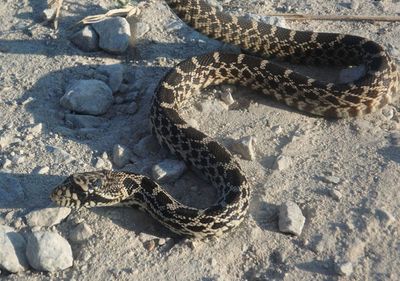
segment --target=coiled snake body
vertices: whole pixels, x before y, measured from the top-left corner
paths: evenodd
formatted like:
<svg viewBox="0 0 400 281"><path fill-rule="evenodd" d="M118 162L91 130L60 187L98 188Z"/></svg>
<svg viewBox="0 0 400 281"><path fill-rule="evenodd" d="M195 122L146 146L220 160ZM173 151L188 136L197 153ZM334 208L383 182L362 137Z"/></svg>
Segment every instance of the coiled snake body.
<svg viewBox="0 0 400 281"><path fill-rule="evenodd" d="M375 111L388 103L398 90L399 76L395 64L379 44L364 38L349 35L290 30L270 25L243 17L237 17L225 14L201 0L165 0L169 7L185 22L202 33L216 39L238 45L253 55L220 53L216 52L189 58L176 66L168 72L158 85L151 109L150 118L152 130L161 144L166 146L189 165L201 171L206 178L217 188L220 194L215 204L205 209L198 209L186 206L176 200L156 183L145 176L126 172L100 171L75 174L69 177L52 192L52 199L61 206L87 207L122 204L140 206L169 229L181 235L200 238L221 235L241 223L248 209L250 190L245 177L237 162L225 148L205 134L190 126L180 117L178 110L184 103L190 93L205 87L222 83L237 84L250 87L302 111L321 116L338 118L358 116ZM272 58L301 64L346 66L365 64L366 74L354 82L343 84L336 84L315 80L273 63L265 58Z"/></svg>

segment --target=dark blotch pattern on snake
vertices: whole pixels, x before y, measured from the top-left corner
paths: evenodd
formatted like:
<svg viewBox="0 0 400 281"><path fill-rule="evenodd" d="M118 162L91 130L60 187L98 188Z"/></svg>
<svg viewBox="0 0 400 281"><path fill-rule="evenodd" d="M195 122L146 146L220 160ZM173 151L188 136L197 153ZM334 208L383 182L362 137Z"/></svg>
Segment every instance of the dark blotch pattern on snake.
<svg viewBox="0 0 400 281"><path fill-rule="evenodd" d="M170 0L165 2L186 23L202 33L219 40L238 45L252 55L215 52L190 58L182 62L169 71L158 85L153 102L150 115L151 127L159 142L167 147L181 159L198 170L216 187L220 194L215 204L205 209L198 209L186 206L176 200L156 183L145 176L125 172L101 171L73 174L54 190L51 198L61 206L88 207L123 204L141 207L169 229L181 235L201 238L220 235L239 225L244 218L248 209L250 190L243 172L229 151L208 136L187 124L178 113L190 94L208 86L224 83L241 85L249 87L299 110L316 115L339 118L358 116L375 111L389 102L398 90L399 74L393 61L380 45L367 39L350 35L291 30L273 26L244 17L237 17L226 14L200 0ZM365 65L366 71L364 76L351 83L336 84L315 80L297 73L267 60L272 58L297 64L341 66Z"/></svg>

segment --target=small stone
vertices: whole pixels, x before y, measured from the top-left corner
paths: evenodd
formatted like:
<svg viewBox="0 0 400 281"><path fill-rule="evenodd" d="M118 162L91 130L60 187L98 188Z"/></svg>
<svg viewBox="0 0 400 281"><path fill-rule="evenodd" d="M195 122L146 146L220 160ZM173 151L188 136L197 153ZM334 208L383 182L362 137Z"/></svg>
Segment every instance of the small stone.
<svg viewBox="0 0 400 281"><path fill-rule="evenodd" d="M279 155L276 159L273 165L273 169L280 171L287 169L289 167L290 167L292 161L291 158L283 155Z"/></svg>
<svg viewBox="0 0 400 281"><path fill-rule="evenodd" d="M41 175L48 174L48 173L50 169L48 166L42 166L44 167L39 166L35 168L32 172L33 173Z"/></svg>
<svg viewBox="0 0 400 281"><path fill-rule="evenodd" d="M125 147L119 144L115 144L113 150L113 162L116 166L120 168L124 166L129 163L131 157L131 153L128 148Z"/></svg>
<svg viewBox="0 0 400 281"><path fill-rule="evenodd" d="M144 36L144 35L150 31L150 29L151 29L149 24L142 22L136 22L134 25L134 31L132 32L134 36L135 39L139 39Z"/></svg>
<svg viewBox="0 0 400 281"><path fill-rule="evenodd" d="M86 25L84 28L78 31L72 35L71 40L73 44L83 51L88 52L96 51L99 50L99 37L97 33L95 31L90 25Z"/></svg>
<svg viewBox="0 0 400 281"><path fill-rule="evenodd" d="M39 226L43 226L48 227L59 224L59 223L69 215L71 211L71 209L66 207L49 207L51 208L46 208L32 211L25 216L27 223L30 227Z"/></svg>
<svg viewBox="0 0 400 281"><path fill-rule="evenodd" d="M157 245L158 244L160 246L162 246L166 244L166 239L162 238L159 238L158 241Z"/></svg>
<svg viewBox="0 0 400 281"><path fill-rule="evenodd" d="M41 133L42 132L43 124L41 123L39 123L35 125L28 130L29 132L30 133L36 136L37 135Z"/></svg>
<svg viewBox="0 0 400 281"><path fill-rule="evenodd" d="M0 227L0 268L12 273L16 273L24 271L28 269L29 265L27 260L25 256L26 243L22 235L14 231L10 228Z"/></svg>
<svg viewBox="0 0 400 281"><path fill-rule="evenodd" d="M186 120L186 123L192 127L196 129L200 128L199 127L199 126L198 122L194 119L190 119Z"/></svg>
<svg viewBox="0 0 400 281"><path fill-rule="evenodd" d="M121 54L121 53L125 52L128 47L131 34L129 24L125 18L119 17L109 17L101 21L92 24L93 27L99 35L99 44L100 48L111 53Z"/></svg>
<svg viewBox="0 0 400 281"><path fill-rule="evenodd" d="M339 201L341 200L342 196L343 196L341 192L335 189L330 189L329 192L329 194L334 200Z"/></svg>
<svg viewBox="0 0 400 281"><path fill-rule="evenodd" d="M336 273L342 276L350 276L353 272L353 266L351 262L344 262L342 263L338 263L335 265Z"/></svg>
<svg viewBox="0 0 400 281"><path fill-rule="evenodd" d="M50 21L54 19L52 18L54 18L56 14L56 10L53 8L47 8L49 9L44 9L42 12L42 17L44 21Z"/></svg>
<svg viewBox="0 0 400 281"><path fill-rule="evenodd" d="M150 241L145 241L143 244L144 248L149 251L153 251L156 247L156 245L155 240L148 240Z"/></svg>
<svg viewBox="0 0 400 281"><path fill-rule="evenodd" d="M254 160L256 155L254 149L254 147L256 140L253 136L246 136L231 145L231 147L232 151L242 156L244 159L249 160Z"/></svg>
<svg viewBox="0 0 400 281"><path fill-rule="evenodd" d="M133 151L135 154L141 157L145 158L149 156L149 154L157 154L160 150L160 146L157 140L154 136L150 135L149 135L145 137L144 137L134 146Z"/></svg>
<svg viewBox="0 0 400 281"><path fill-rule="evenodd" d="M291 201L287 201L280 206L279 211L279 230L284 233L289 233L295 235L300 235L305 222L305 218L303 215L301 210L297 204Z"/></svg>
<svg viewBox="0 0 400 281"><path fill-rule="evenodd" d="M93 234L93 233L90 227L85 223L80 223L74 228L70 234L69 238L73 241L76 242L81 242L86 240L90 238Z"/></svg>
<svg viewBox="0 0 400 281"><path fill-rule="evenodd" d="M220 96L222 101L229 106L233 104L235 101L232 96L232 89L230 88L226 88L226 89L222 91Z"/></svg>
<svg viewBox="0 0 400 281"><path fill-rule="evenodd" d="M5 158L2 164L2 168L6 169L7 168L11 166L12 162L10 159L6 158L6 160Z"/></svg>
<svg viewBox="0 0 400 281"><path fill-rule="evenodd" d="M278 125L271 128L271 129L273 132L277 134L281 134L283 131L282 127Z"/></svg>
<svg viewBox="0 0 400 281"><path fill-rule="evenodd" d="M395 109L393 107L389 106L385 106L385 107L381 109L381 112L384 117L386 117L386 119L390 120L394 117L395 111Z"/></svg>
<svg viewBox="0 0 400 281"><path fill-rule="evenodd" d="M67 114L65 116L65 120L67 124L73 128L97 128L105 124L108 120L104 118L88 115Z"/></svg>
<svg viewBox="0 0 400 281"><path fill-rule="evenodd" d="M97 157L96 163L95 164L95 168L98 169L110 169L112 168L112 164L108 159L108 157Z"/></svg>
<svg viewBox="0 0 400 281"><path fill-rule="evenodd" d="M379 208L375 210L375 215L383 225L387 226L395 222L396 220L394 216L389 212L386 210L382 208Z"/></svg>
<svg viewBox="0 0 400 281"><path fill-rule="evenodd" d="M357 66L344 69L340 71L339 76L339 83L349 83L357 80L366 74L366 69L364 65L359 65L361 66Z"/></svg>
<svg viewBox="0 0 400 281"><path fill-rule="evenodd" d="M52 146L46 146L46 150L54 156L54 158L61 162L65 163L69 163L75 160L74 157L64 150L58 147Z"/></svg>
<svg viewBox="0 0 400 281"><path fill-rule="evenodd" d="M28 239L26 251L26 255L31 266L35 269L41 271L46 271L53 272L63 270L72 266L73 264L73 259L71 247L68 242L68 241L58 234L56 233L39 231L35 232L28 236Z"/></svg>
<svg viewBox="0 0 400 281"><path fill-rule="evenodd" d="M64 95L60 100L60 104L64 107L73 111L80 113L92 115L100 115L106 112L113 102L113 98L112 91L105 83L99 80L90 79L92 80L76 80L71 83L66 87L66 91Z"/></svg>
<svg viewBox="0 0 400 281"><path fill-rule="evenodd" d="M105 74L108 78L107 84L108 84L111 89L113 93L117 92L123 80L123 76L125 69L123 65L121 64L115 64L111 65L101 65L97 70L101 73Z"/></svg>
<svg viewBox="0 0 400 281"><path fill-rule="evenodd" d="M153 177L156 181L165 183L166 182L171 182L175 181L183 174L186 169L186 164L182 161L174 160L170 159L166 159L161 162L153 167L152 169L152 173Z"/></svg>
<svg viewBox="0 0 400 281"><path fill-rule="evenodd" d="M335 176L323 176L321 177L322 181L323 181L327 183L339 184L341 181L341 179Z"/></svg>

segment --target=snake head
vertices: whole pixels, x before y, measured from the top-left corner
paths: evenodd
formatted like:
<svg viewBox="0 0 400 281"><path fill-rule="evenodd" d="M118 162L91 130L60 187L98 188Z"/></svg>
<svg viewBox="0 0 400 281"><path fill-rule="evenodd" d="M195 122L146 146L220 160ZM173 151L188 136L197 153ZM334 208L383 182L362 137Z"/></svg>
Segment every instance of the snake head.
<svg viewBox="0 0 400 281"><path fill-rule="evenodd" d="M112 177L110 176L112 172L108 171L95 171L93 172L78 173L72 175L67 178L54 189L51 195L51 200L60 206L79 208L82 207L92 207L114 205L120 201L121 195L113 183Z"/></svg>

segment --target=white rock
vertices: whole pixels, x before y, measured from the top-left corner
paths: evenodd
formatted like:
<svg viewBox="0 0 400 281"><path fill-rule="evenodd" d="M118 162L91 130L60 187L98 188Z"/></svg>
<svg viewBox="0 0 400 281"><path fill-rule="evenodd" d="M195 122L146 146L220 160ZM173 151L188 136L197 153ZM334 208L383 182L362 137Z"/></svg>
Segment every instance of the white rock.
<svg viewBox="0 0 400 281"><path fill-rule="evenodd" d="M171 182L175 181L183 174L186 169L186 165L183 161L168 159L166 159L154 166L153 166L152 170L152 174L154 179L159 182Z"/></svg>
<svg viewBox="0 0 400 281"><path fill-rule="evenodd" d="M73 111L80 113L92 115L100 115L105 113L113 103L113 98L112 91L103 81L91 79L92 80L76 80L71 83L66 87L66 91L64 95L60 100L60 104L64 107Z"/></svg>
<svg viewBox="0 0 400 281"><path fill-rule="evenodd" d="M42 227L43 226L48 227L59 224L59 223L69 215L71 211L71 209L66 207L49 207L51 208L47 208L35 210L29 213L25 216L27 223L30 227L38 226Z"/></svg>
<svg viewBox="0 0 400 281"><path fill-rule="evenodd" d="M353 272L353 266L351 262L345 262L341 263L337 263L335 266L335 267L337 274L344 276L350 276Z"/></svg>
<svg viewBox="0 0 400 281"><path fill-rule="evenodd" d="M53 8L47 8L49 9L44 9L42 12L42 16L43 20L47 21L51 21L55 16L56 14L56 10Z"/></svg>
<svg viewBox="0 0 400 281"><path fill-rule="evenodd" d="M160 148L160 146L157 140L154 136L150 135L144 137L134 146L133 151L135 154L141 157L145 158L149 156L149 154L155 154L159 152Z"/></svg>
<svg viewBox="0 0 400 281"><path fill-rule="evenodd" d="M227 90L231 88L226 88L226 90L223 90L220 95L222 101L229 106L233 104L235 101L232 96L232 90Z"/></svg>
<svg viewBox="0 0 400 281"><path fill-rule="evenodd" d="M78 31L72 35L71 39L72 43L78 47L80 49L87 52L95 51L99 50L99 37L97 33L95 31L90 25L86 25L84 28Z"/></svg>
<svg viewBox="0 0 400 281"><path fill-rule="evenodd" d="M96 128L101 126L105 124L108 120L104 118L88 115L67 114L65 116L65 120L68 125L74 128Z"/></svg>
<svg viewBox="0 0 400 281"><path fill-rule="evenodd" d="M11 227L10 229L4 228L0 228L0 268L12 273L15 273L24 271L29 268L28 262L25 256L26 247L26 243L22 235L18 233L13 231Z"/></svg>
<svg viewBox="0 0 400 281"><path fill-rule="evenodd" d="M280 171L281 171L290 167L292 161L291 158L283 155L279 155L276 159L273 165L273 169Z"/></svg>
<svg viewBox="0 0 400 281"><path fill-rule="evenodd" d="M321 178L324 182L328 183L339 184L341 181L342 180L338 177L334 176L322 176Z"/></svg>
<svg viewBox="0 0 400 281"><path fill-rule="evenodd" d="M2 168L5 169L9 167L10 165L11 167L12 161L10 159L6 158L2 163Z"/></svg>
<svg viewBox="0 0 400 281"><path fill-rule="evenodd" d="M244 159L249 160L254 160L256 155L255 154L254 147L256 140L253 136L247 136L240 139L236 142L231 145L231 150L235 153L241 155Z"/></svg>
<svg viewBox="0 0 400 281"><path fill-rule="evenodd" d="M330 189L329 192L330 196L337 201L341 201L339 200L341 199L343 195L342 194L339 190L334 189Z"/></svg>
<svg viewBox="0 0 400 281"><path fill-rule="evenodd" d="M0 206L2 202L3 203L16 202L23 200L24 196L24 190L18 179L10 175L4 174L2 174L0 178Z"/></svg>
<svg viewBox="0 0 400 281"><path fill-rule="evenodd" d="M90 238L93 234L93 233L90 227L85 223L80 223L74 228L70 234L69 238L73 241L76 242L81 242L86 240Z"/></svg>
<svg viewBox="0 0 400 281"><path fill-rule="evenodd" d="M65 163L69 163L75 160L74 157L64 150L58 147L52 146L46 146L46 150L50 153L53 154L54 158L61 162Z"/></svg>
<svg viewBox="0 0 400 281"><path fill-rule="evenodd" d="M300 235L305 222L305 218L303 215L301 210L297 204L291 201L287 201L280 206L279 211L279 229L281 232L288 233L296 235Z"/></svg>
<svg viewBox="0 0 400 281"><path fill-rule="evenodd" d="M129 24L125 18L119 17L109 17L101 21L93 24L92 25L93 27L99 35L99 44L100 48L106 51L113 53L124 53L128 46L131 34Z"/></svg>
<svg viewBox="0 0 400 281"><path fill-rule="evenodd" d="M43 124L41 123L39 123L33 126L34 127L29 128L29 133L30 133L36 136L37 135L41 133L43 128Z"/></svg>
<svg viewBox="0 0 400 281"><path fill-rule="evenodd" d="M197 120L190 118L192 119L187 119L186 122L187 124L196 129L200 128L199 127L199 125L197 121Z"/></svg>
<svg viewBox="0 0 400 281"><path fill-rule="evenodd" d="M35 168L32 172L32 173L41 174L39 175L47 174L48 174L48 173L50 169L48 166L42 166L44 167L39 166Z"/></svg>
<svg viewBox="0 0 400 281"><path fill-rule="evenodd" d="M111 65L102 65L96 69L100 72L107 75L108 79L107 83L111 89L113 93L117 92L123 80L123 76L125 69L123 65L121 64L115 64Z"/></svg>
<svg viewBox="0 0 400 281"><path fill-rule="evenodd" d="M41 271L46 271L53 272L63 270L73 265L73 260L72 251L68 241L58 234L57 233L49 232L37 231L28 236L28 239L26 251L26 255L31 266L35 269Z"/></svg>
<svg viewBox="0 0 400 281"><path fill-rule="evenodd" d="M129 159L132 157L131 153L128 148L125 147L119 144L115 144L113 148L113 162L116 166L120 168L124 166L129 163Z"/></svg>
<svg viewBox="0 0 400 281"><path fill-rule="evenodd" d="M355 81L360 78L366 74L366 69L364 65L359 65L361 66L357 66L349 68L344 69L340 71L339 76L339 83L347 83Z"/></svg>

